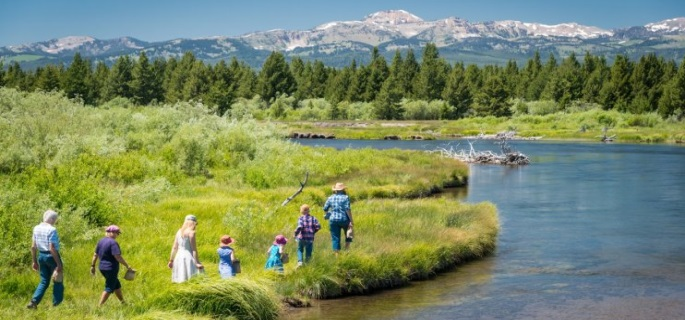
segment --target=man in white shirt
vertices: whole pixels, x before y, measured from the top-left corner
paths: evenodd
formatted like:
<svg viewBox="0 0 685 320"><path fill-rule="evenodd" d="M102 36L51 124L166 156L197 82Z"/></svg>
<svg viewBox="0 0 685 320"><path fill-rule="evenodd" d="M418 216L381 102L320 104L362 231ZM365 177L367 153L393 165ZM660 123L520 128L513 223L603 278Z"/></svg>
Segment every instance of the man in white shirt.
<svg viewBox="0 0 685 320"><path fill-rule="evenodd" d="M33 295L32 299L26 307L30 309L36 309L43 297L49 286L54 274L55 278L53 289L53 306L57 306L62 302L64 295L64 286L62 282L63 267L61 258L59 252L59 239L55 225L58 218L58 213L52 210L47 210L44 214L42 223L34 227L31 251L33 261L32 266L33 270L39 271L41 280Z"/></svg>

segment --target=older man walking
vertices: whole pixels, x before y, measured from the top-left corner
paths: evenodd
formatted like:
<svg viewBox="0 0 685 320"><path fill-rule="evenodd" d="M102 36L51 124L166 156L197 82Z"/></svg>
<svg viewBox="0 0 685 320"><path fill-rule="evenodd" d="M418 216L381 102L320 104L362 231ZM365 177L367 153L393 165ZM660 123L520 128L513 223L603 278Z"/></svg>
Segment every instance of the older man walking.
<svg viewBox="0 0 685 320"><path fill-rule="evenodd" d="M54 274L53 299L53 306L57 306L62 302L64 294L64 286L62 282L63 266L59 251L59 239L55 225L58 218L58 213L52 210L47 210L43 216L43 222L33 228L33 238L31 250L32 258L33 262L32 266L33 270L39 271L41 279L27 308L32 309L36 309L43 297L49 286Z"/></svg>

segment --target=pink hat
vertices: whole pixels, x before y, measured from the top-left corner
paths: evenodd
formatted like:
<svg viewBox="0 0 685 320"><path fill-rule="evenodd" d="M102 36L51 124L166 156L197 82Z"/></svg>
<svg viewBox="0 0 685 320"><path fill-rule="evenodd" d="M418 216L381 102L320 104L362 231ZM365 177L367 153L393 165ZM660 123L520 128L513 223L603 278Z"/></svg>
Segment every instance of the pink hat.
<svg viewBox="0 0 685 320"><path fill-rule="evenodd" d="M116 225L111 225L107 227L105 231L108 232L120 234L121 232L120 228Z"/></svg>
<svg viewBox="0 0 685 320"><path fill-rule="evenodd" d="M273 244L278 245L282 244L284 245L286 244L288 240L282 235L277 235Z"/></svg>

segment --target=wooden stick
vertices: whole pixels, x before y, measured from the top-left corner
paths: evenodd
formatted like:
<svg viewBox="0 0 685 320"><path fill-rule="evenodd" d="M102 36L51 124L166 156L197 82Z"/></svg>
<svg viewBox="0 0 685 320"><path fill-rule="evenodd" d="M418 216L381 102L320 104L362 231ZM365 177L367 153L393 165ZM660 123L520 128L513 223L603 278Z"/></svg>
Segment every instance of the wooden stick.
<svg viewBox="0 0 685 320"><path fill-rule="evenodd" d="M302 192L307 182L309 173L308 170L305 175L305 177L304 181L300 182L300 188L292 195L285 200L282 204L282 206L285 206L286 205L300 193Z"/></svg>

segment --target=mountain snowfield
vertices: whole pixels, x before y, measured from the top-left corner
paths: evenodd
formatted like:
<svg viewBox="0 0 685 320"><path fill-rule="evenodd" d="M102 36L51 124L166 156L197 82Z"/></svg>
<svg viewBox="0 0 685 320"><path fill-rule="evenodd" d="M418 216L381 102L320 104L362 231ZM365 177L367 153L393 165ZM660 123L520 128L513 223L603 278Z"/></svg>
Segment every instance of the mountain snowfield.
<svg viewBox="0 0 685 320"><path fill-rule="evenodd" d="M664 20L660 22L654 23L650 23L645 26L645 28L653 32L658 32L662 31L669 32L683 32L685 29L685 18L676 18Z"/></svg>
<svg viewBox="0 0 685 320"><path fill-rule="evenodd" d="M301 56L311 59L336 59L330 55L344 53L360 61L374 47L378 47L383 55L390 56L396 50L412 49L420 53L422 44L430 42L449 51L466 53L467 56L480 54L492 56L500 60L511 59L521 60L532 55L535 50L566 56L570 47L575 47L580 52L596 52L609 55L622 52L663 52L669 58L677 58L685 49L685 16L652 23L639 27L611 30L569 22L552 25L511 20L480 22L473 23L456 17L427 21L404 10L388 10L370 14L361 20L328 22L307 30L284 30L280 29L251 33L238 36L223 36L192 39L179 39L150 43L129 37L106 40L101 40L88 36L73 36L41 42L0 48L0 60L22 62L20 56L31 55L54 60L60 57L68 62L67 58L78 52L87 57L112 63L120 55L137 56L141 50L153 58L179 56L190 50L200 59L211 61L233 57L251 59L248 63L259 66L261 56L277 50L289 56ZM639 47L625 48L626 40L637 40L628 44ZM650 48L642 48L642 43L646 43ZM40 64L40 58L34 64Z"/></svg>

